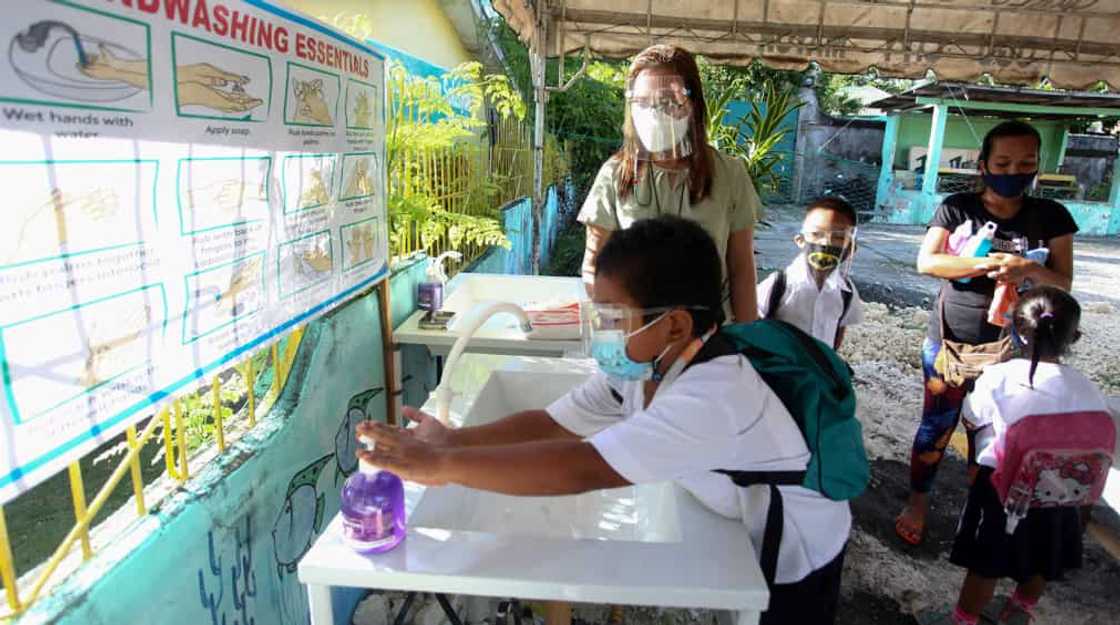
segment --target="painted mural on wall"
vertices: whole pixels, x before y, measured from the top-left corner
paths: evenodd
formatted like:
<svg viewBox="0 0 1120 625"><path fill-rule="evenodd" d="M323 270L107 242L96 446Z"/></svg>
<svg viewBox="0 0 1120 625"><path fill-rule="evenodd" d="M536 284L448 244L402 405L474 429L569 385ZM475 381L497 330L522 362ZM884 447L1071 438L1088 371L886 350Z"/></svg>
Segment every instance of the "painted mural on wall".
<svg viewBox="0 0 1120 625"><path fill-rule="evenodd" d="M294 574L300 558L309 550L314 539L323 527L325 512L325 496L318 488L318 482L324 468L334 457L333 453L320 458L298 471L289 482L283 504L273 525L272 534L277 570L281 577L285 571L289 574Z"/></svg>
<svg viewBox="0 0 1120 625"><path fill-rule="evenodd" d="M272 560L271 573L274 577L278 600L268 610L279 610L282 623L302 624L310 621L305 591L296 578L298 563L324 528L338 502L327 499L337 497L338 484L357 470L356 447L356 427L359 422L374 416L373 400L383 394L384 387L373 387L354 394L349 400L336 432L333 450L296 471L288 481L281 506L273 522L271 533ZM253 612L258 596L257 572L254 568L252 519L254 511L243 517L234 528L233 538L226 544L211 530L208 534L207 558L197 570L200 605L209 616L211 625L256 625L258 618ZM335 471L328 471L332 463Z"/></svg>
<svg viewBox="0 0 1120 625"><path fill-rule="evenodd" d="M227 550L221 544L216 551L214 531L208 531L208 563L197 571L198 590L202 608L209 613L211 625L255 625L256 621L251 614L250 603L257 597L257 578L253 569L252 544L252 523L250 514L246 516L235 528L231 548Z"/></svg>
<svg viewBox="0 0 1120 625"><path fill-rule="evenodd" d="M370 402L385 390L380 387L363 391L351 397L348 403L346 411L335 437L335 456L336 464L335 483L339 484L357 470L358 464L356 453L359 444L356 438L356 428L359 422L370 418L366 409Z"/></svg>

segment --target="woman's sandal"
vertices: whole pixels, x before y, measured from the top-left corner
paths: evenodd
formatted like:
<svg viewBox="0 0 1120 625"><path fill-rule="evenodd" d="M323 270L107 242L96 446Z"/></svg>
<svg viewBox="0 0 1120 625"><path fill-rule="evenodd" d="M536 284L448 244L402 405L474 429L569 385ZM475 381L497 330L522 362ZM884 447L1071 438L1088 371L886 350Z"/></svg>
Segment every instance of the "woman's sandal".
<svg viewBox="0 0 1120 625"><path fill-rule="evenodd" d="M907 509L896 518L895 531L898 536L902 541L911 546L917 546L921 544L924 538L924 533L925 529L924 524L919 525L907 520L906 513Z"/></svg>

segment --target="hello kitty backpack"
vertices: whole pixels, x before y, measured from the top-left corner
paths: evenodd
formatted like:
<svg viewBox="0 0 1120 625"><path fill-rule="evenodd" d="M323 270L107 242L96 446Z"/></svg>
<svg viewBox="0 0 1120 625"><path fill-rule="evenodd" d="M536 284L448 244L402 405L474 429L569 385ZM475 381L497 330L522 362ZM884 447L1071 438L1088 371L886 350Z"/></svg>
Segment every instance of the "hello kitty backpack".
<svg viewBox="0 0 1120 625"><path fill-rule="evenodd" d="M1001 441L997 441L995 451L998 466L991 478L1007 515L1007 534L1013 534L1018 523L1033 508L1089 506L1101 497L1112 463L1112 456L1116 440L1116 425L1107 411L1084 411L1078 412L1032 416L1012 424Z"/></svg>

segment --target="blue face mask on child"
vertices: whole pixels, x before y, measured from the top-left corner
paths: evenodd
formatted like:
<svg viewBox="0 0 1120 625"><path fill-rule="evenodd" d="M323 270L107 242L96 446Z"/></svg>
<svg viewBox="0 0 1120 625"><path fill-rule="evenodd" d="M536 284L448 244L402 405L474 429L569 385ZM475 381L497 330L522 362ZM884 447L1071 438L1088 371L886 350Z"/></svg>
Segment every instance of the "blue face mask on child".
<svg viewBox="0 0 1120 625"><path fill-rule="evenodd" d="M650 362L638 362L629 357L627 350L627 342L629 338L649 328L665 317L669 312L665 312L640 328L628 334L620 330L599 330L592 335L590 350L600 369L610 377L625 381L640 381L650 379L654 375L655 364L670 348L666 348L661 355Z"/></svg>

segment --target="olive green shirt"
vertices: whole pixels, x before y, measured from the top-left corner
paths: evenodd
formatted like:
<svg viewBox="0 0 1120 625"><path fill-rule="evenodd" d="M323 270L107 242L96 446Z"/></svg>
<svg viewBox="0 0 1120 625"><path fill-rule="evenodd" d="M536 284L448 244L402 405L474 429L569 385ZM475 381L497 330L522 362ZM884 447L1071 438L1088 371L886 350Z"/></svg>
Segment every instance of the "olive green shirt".
<svg viewBox="0 0 1120 625"><path fill-rule="evenodd" d="M586 225L600 227L609 231L629 228L637 220L668 214L688 218L700 224L713 238L719 253L725 286L727 281L726 255L729 235L754 226L763 212L761 202L743 163L739 160L713 149L714 156L711 192L694 206L689 197L686 172L672 171L653 166L636 184L624 201L618 198L617 174L621 161L615 158L609 159L599 171L578 216L578 221Z"/></svg>

